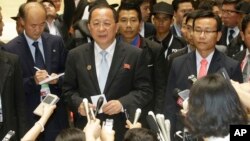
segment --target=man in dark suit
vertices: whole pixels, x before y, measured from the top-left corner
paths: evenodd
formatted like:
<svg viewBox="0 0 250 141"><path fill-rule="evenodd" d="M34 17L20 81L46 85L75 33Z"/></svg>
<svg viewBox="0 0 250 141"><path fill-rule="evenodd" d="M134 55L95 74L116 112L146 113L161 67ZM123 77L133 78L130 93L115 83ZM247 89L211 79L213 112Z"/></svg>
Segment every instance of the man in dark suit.
<svg viewBox="0 0 250 141"><path fill-rule="evenodd" d="M24 32L9 42L5 47L6 50L13 53L18 55L20 59L22 68L23 76L23 83L26 97L27 105L27 113L29 125L28 125L30 129L39 117L33 114L33 110L37 107L40 102L40 91L41 87L38 83L45 79L46 79L48 75L56 75L60 73L64 72L64 65L66 57L66 51L65 51L62 39L60 37L51 35L43 32L45 24L46 16L46 11L40 3L34 2L30 2L25 5L24 9L24 13L20 15L22 19L22 23L24 26ZM57 108L55 112L50 119L47 124L44 131L39 139L42 140L50 141L54 140L58 133L63 129L68 127L67 113L64 105L62 100L57 103ZM52 94L55 94L61 97L61 79L57 79L49 82L49 87ZM36 71L33 66L39 66L41 70ZM38 46L37 46L33 43L38 43Z"/></svg>
<svg viewBox="0 0 250 141"><path fill-rule="evenodd" d="M241 0L224 0L222 6L222 15L221 17L224 25L221 32L222 32L222 35L220 40L219 40L217 44L222 45L228 46L232 39L234 39L238 35L240 31L238 26L240 25L241 19L242 14L238 12L236 8L237 3L241 2L239 1Z"/></svg>
<svg viewBox="0 0 250 141"><path fill-rule="evenodd" d="M250 80L250 54L250 37L248 33L250 30L250 15L246 15L243 19L241 27L241 32L240 32L243 43L245 49L237 53L233 58L241 62L241 68L243 75L243 81L245 82L249 82Z"/></svg>
<svg viewBox="0 0 250 141"><path fill-rule="evenodd" d="M221 21L219 17L215 15L210 11L200 11L194 19L193 32L192 30L193 36L194 45L196 48L196 50L190 53L178 57L173 61L169 76L166 95L165 100L165 112L166 116L170 119L171 123L171 132L172 138L175 131L182 130L183 126L181 125L181 121L178 115L179 108L177 106L174 91L175 87L181 90L189 89L192 84L188 79L189 75L194 75L200 78L207 74L216 73L219 69L224 67L227 71L230 78L236 81L242 82L242 75L239 62L236 61L228 57L224 54L218 51L215 47L216 43L220 38L221 25Z"/></svg>
<svg viewBox="0 0 250 141"><path fill-rule="evenodd" d="M114 123L113 128L116 133L116 141L121 140L125 132L125 125L126 117L122 110L127 109L131 120L133 119L136 108L143 108L152 98L152 88L150 80L149 70L143 60L142 50L125 43L115 38L118 28L115 10L106 4L101 4L94 6L90 12L88 27L93 38L94 42L80 46L70 51L66 63L65 76L63 88L63 93L65 97L66 101L75 113L76 126L82 129L86 122L86 117L81 117L86 115L83 104L83 98L87 98L91 102L90 106L97 105L91 101L91 96L96 96L102 94L104 94L107 100L102 109L103 113L96 116L103 121L108 118L114 119Z"/></svg>
<svg viewBox="0 0 250 141"><path fill-rule="evenodd" d="M156 113L162 113L163 108L162 107L164 103L163 100L164 100L165 80L164 74L163 71L164 63L164 59L163 54L159 57L162 47L161 45L157 43L141 36L139 32L140 30L140 26L142 22L142 17L139 6L135 4L131 3L127 3L123 2L118 9L117 14L118 14L119 34L119 40L125 41L126 42L134 46L142 49L144 54L146 55L144 59L145 63L147 61L148 68L150 69L150 73L152 78L154 91L154 97L150 104L142 110L142 117L145 117L148 113L148 111L153 111ZM141 122L143 127L147 127L147 125L146 118L141 118L140 122Z"/></svg>
<svg viewBox="0 0 250 141"><path fill-rule="evenodd" d="M17 56L6 52L2 50L2 46L0 44L0 72L2 76L0 80L0 139L3 139L6 134L11 130L15 131L15 135L12 139L16 141L19 141L23 135L24 135L27 130L27 121L26 114L25 99L24 92L22 84L22 80L20 63ZM3 25L1 10L1 6L0 8L0 37L2 34Z"/></svg>

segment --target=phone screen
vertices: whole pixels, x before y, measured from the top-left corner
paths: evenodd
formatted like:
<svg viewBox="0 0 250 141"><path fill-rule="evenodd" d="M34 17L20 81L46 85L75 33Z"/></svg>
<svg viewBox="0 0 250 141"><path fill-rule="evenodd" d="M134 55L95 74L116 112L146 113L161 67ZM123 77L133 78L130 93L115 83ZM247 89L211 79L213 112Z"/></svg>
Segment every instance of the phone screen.
<svg viewBox="0 0 250 141"><path fill-rule="evenodd" d="M48 104L52 102L54 99L54 97L48 95L48 97L47 95L43 101L44 103L48 103Z"/></svg>

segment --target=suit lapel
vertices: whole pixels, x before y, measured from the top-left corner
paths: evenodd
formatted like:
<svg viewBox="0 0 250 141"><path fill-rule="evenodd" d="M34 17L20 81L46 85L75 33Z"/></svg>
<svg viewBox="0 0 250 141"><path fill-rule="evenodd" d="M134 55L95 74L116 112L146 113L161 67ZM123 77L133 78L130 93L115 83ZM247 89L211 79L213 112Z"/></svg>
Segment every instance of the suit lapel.
<svg viewBox="0 0 250 141"><path fill-rule="evenodd" d="M93 42L91 42L91 43L86 49L84 52L86 54L83 54L86 61L86 65L88 65L84 67L86 67L91 80L96 89L99 94L101 94L101 91L100 90L98 81L97 76L95 64L94 46Z"/></svg>
<svg viewBox="0 0 250 141"><path fill-rule="evenodd" d="M35 69L33 68L35 65L35 63L30 50L28 43L23 33L22 32L21 38L22 38L19 42L18 40L18 44L20 44L20 46L18 47L20 47L19 51L23 53L19 53L22 55L24 55L23 59L24 57L26 60L25 59L25 64L27 64L27 68L29 68L32 73L30 74L35 74ZM24 49L21 49L22 48Z"/></svg>
<svg viewBox="0 0 250 141"><path fill-rule="evenodd" d="M49 41L48 36L45 35L47 34L42 34L41 38L42 38L43 47L45 60L46 69L48 73L51 73L51 50L52 46L50 45L48 39Z"/></svg>
<svg viewBox="0 0 250 141"><path fill-rule="evenodd" d="M4 55L2 51L0 51L0 72L1 76L0 83L0 94L2 93L3 87L5 82L8 75L9 70L10 72L10 67L11 67L9 63L8 65L8 60L5 56L4 58Z"/></svg>
<svg viewBox="0 0 250 141"><path fill-rule="evenodd" d="M221 62L222 60L220 53L215 49L215 51L210 64L209 66L208 73L209 74L217 72L221 67L221 64L223 64L223 62Z"/></svg>
<svg viewBox="0 0 250 141"><path fill-rule="evenodd" d="M122 42L117 40L116 46L115 49L113 56L113 57L110 69L109 68L109 73L107 79L104 91L105 95L106 93L110 87L110 86L116 75L119 70L120 69L125 56L125 47L127 46L123 45L122 46Z"/></svg>
<svg viewBox="0 0 250 141"><path fill-rule="evenodd" d="M189 53L188 56L186 64L189 74L190 76L192 74L196 76L197 78L197 71L196 67L197 69L196 62L196 55L194 50L193 52Z"/></svg>

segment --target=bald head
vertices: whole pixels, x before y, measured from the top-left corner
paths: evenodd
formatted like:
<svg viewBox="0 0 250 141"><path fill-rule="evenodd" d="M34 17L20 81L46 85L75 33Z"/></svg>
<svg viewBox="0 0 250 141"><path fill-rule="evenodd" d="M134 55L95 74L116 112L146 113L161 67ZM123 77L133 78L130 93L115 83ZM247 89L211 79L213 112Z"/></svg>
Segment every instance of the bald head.
<svg viewBox="0 0 250 141"><path fill-rule="evenodd" d="M28 37L34 40L37 40L41 35L43 31L45 26L46 16L46 11L44 7L40 3L36 2L30 2L24 5L24 11L23 15L19 15L21 16L21 22L24 27L25 32Z"/></svg>

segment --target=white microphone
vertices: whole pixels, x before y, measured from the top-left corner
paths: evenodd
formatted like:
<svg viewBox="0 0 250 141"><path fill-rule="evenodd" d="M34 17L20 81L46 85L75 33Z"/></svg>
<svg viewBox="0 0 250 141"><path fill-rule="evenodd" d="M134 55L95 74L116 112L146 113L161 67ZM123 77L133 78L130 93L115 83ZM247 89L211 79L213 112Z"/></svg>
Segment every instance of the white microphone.
<svg viewBox="0 0 250 141"><path fill-rule="evenodd" d="M148 114L150 116L147 117L148 123L152 130L156 131L157 132L159 137L161 141L166 141L164 137L163 136L162 132L158 124L157 123L155 114L151 111L149 111Z"/></svg>
<svg viewBox="0 0 250 141"><path fill-rule="evenodd" d="M83 103L85 110L85 111L88 121L90 121L89 110L88 106L88 102L87 98L85 98L83 99Z"/></svg>
<svg viewBox="0 0 250 141"><path fill-rule="evenodd" d="M162 132L162 134L165 140L167 141L167 134L164 121L165 119L164 115L162 114L157 114L156 117L157 122L160 127L160 128Z"/></svg>
<svg viewBox="0 0 250 141"><path fill-rule="evenodd" d="M170 140L170 126L171 128L170 120L168 119L165 120L165 125L167 136L167 140L171 141Z"/></svg>
<svg viewBox="0 0 250 141"><path fill-rule="evenodd" d="M141 114L141 109L139 108L138 107L135 113L135 117L133 123L133 125L137 125L136 124Z"/></svg>

